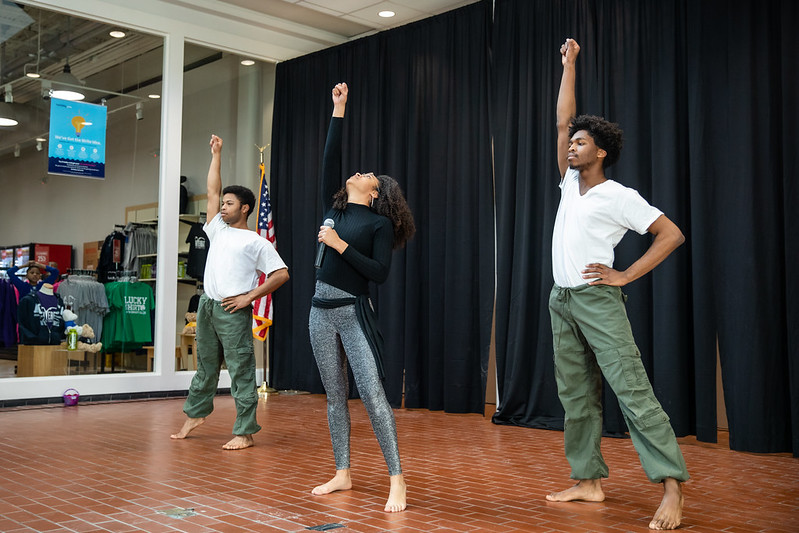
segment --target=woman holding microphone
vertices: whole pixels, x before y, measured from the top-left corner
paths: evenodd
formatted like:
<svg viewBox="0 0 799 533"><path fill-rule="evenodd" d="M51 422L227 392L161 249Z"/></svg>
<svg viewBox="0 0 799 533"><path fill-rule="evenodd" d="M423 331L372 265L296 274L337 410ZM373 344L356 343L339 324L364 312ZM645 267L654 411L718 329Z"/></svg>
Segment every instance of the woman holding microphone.
<svg viewBox="0 0 799 533"><path fill-rule="evenodd" d="M388 467L390 478L390 491L384 510L390 513L406 509L406 487L401 470L395 421L382 384L381 339L369 297L369 282L382 283L387 279L393 249L402 247L415 231L412 215L399 186L393 178L368 172L352 174L341 189L341 146L342 128L348 94L347 84L339 83L331 90L334 107L323 157L321 190L326 224L320 227L317 240L325 245L324 254L317 263L316 287L309 318L310 339L327 397L329 426L336 466L335 477L311 490L315 496L352 488L350 469L350 417L347 403L349 392L347 361L352 369L357 386Z"/></svg>

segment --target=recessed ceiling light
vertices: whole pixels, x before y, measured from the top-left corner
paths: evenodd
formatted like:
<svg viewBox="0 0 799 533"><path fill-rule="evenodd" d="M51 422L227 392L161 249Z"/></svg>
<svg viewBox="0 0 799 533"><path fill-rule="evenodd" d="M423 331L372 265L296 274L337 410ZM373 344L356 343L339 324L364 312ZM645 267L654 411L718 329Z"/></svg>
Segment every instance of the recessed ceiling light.
<svg viewBox="0 0 799 533"><path fill-rule="evenodd" d="M160 97L160 95L158 94L149 94L148 97L152 99L159 99Z"/></svg>
<svg viewBox="0 0 799 533"><path fill-rule="evenodd" d="M45 142L48 140L45 138L41 137L37 137L35 140L38 142Z"/></svg>
<svg viewBox="0 0 799 533"><path fill-rule="evenodd" d="M39 73L37 72L30 72L26 73L26 76L30 78L39 78L41 77Z"/></svg>
<svg viewBox="0 0 799 533"><path fill-rule="evenodd" d="M250 59L246 59L241 61L241 64L245 66L251 66L255 64L255 61Z"/></svg>
<svg viewBox="0 0 799 533"><path fill-rule="evenodd" d="M120 30L114 30L109 33L109 35L115 38L122 38L126 36L126 33Z"/></svg>
<svg viewBox="0 0 799 533"><path fill-rule="evenodd" d="M385 10L378 13L379 16L385 18L389 18L395 16L395 12L389 10Z"/></svg>

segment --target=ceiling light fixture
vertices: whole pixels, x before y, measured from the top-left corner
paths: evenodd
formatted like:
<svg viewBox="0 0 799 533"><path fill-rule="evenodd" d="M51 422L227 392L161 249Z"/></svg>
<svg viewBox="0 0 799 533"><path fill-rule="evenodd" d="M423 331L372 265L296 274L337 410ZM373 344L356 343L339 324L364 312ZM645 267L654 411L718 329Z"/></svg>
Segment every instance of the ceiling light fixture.
<svg viewBox="0 0 799 533"><path fill-rule="evenodd" d="M38 24L37 41L37 50L36 63L29 63L24 65L23 70L24 76L35 79L40 78L39 68L41 52L41 24L39 20ZM28 72L28 66L35 67L35 71Z"/></svg>
<svg viewBox="0 0 799 533"><path fill-rule="evenodd" d="M67 55L63 71L52 78L53 89L49 95L54 98L72 101L79 101L85 99L85 95L77 90L81 88L82 82L71 73L71 69L69 63L69 56ZM67 37L67 50L71 47L70 33L71 19L67 18L67 29L66 33Z"/></svg>
<svg viewBox="0 0 799 533"><path fill-rule="evenodd" d="M5 127L15 126L19 123L17 119L16 112L13 105L13 99L11 87L11 83L5 86L5 97L3 102L0 102L0 126L7 126Z"/></svg>
<svg viewBox="0 0 799 533"><path fill-rule="evenodd" d="M250 59L245 59L240 62L240 63L245 66L251 66L255 64L255 61Z"/></svg>
<svg viewBox="0 0 799 533"><path fill-rule="evenodd" d="M126 36L126 32L119 30L113 30L108 34L112 37L117 38L122 38Z"/></svg>
<svg viewBox="0 0 799 533"><path fill-rule="evenodd" d="M80 80L71 73L71 69L67 58L63 72L59 73L52 80L53 84L53 89L50 95L54 98L73 101L77 101L85 99L85 95L77 90L82 84Z"/></svg>
<svg viewBox="0 0 799 533"><path fill-rule="evenodd" d="M41 76L38 71L39 70L35 71L28 72L28 67L35 67L36 65L32 63L29 63L24 65L24 72L26 77L36 79L41 77Z"/></svg>
<svg viewBox="0 0 799 533"><path fill-rule="evenodd" d="M157 94L150 94L147 96L151 99L160 99L161 97L161 95Z"/></svg>
<svg viewBox="0 0 799 533"><path fill-rule="evenodd" d="M395 16L396 13L392 11L389 10L379 11L378 15L383 18L389 18Z"/></svg>

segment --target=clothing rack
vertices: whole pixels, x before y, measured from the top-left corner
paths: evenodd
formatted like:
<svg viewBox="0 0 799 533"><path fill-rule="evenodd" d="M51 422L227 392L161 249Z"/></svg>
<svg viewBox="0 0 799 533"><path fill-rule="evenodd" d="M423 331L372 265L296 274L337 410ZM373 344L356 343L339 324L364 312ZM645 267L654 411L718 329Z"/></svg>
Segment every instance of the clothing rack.
<svg viewBox="0 0 799 533"><path fill-rule="evenodd" d="M129 226L137 226L135 225L142 226L155 226L159 225L157 221L150 221L144 222L130 221L126 227Z"/></svg>
<svg viewBox="0 0 799 533"><path fill-rule="evenodd" d="M110 271L107 273L109 281L134 282L138 280L138 273L134 270L121 270L117 271Z"/></svg>
<svg viewBox="0 0 799 533"><path fill-rule="evenodd" d="M66 275L72 275L91 276L96 277L98 272L94 269L67 269Z"/></svg>

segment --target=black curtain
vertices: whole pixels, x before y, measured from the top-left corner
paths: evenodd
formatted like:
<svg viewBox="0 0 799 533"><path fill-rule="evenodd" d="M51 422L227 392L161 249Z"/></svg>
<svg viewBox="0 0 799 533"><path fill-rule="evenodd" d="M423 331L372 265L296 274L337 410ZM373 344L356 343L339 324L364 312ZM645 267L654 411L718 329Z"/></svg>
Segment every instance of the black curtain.
<svg viewBox="0 0 799 533"><path fill-rule="evenodd" d="M385 388L392 406L400 406L404 389L406 407L423 407L451 412L483 412L494 287L494 226L490 131L488 124L488 48L491 2L481 2L439 16L277 65L271 179L278 250L291 269L291 281L275 293L273 379L275 388L323 392L308 337L308 315L315 282L313 265L317 230L322 218L319 184L321 155L332 108L330 93L335 82L347 81L350 91L344 128L343 179L359 170L390 174L402 185L416 221L417 233L404 249L394 253L389 280L372 291L387 349Z"/></svg>
<svg viewBox="0 0 799 533"><path fill-rule="evenodd" d="M547 297L552 284L550 257L551 233L559 195L555 140L555 105L561 70L558 48L568 36L581 43L577 74L578 113L598 114L620 123L625 132L625 149L609 176L637 190L681 227L688 241L649 275L624 288L633 329L655 389L678 435L696 434L700 440L716 441L715 373L718 342L732 449L748 451L799 453L799 296L793 268L799 258L796 218L790 215L799 203L796 181L797 151L791 144L797 113L799 53L792 38L799 15L795 1L716 1L564 0L558 1L496 0L492 46L492 132L494 137L497 205L497 366L500 403L494 422L561 429L563 416L554 383ZM625 268L645 251L652 240L632 233L617 248L616 267ZM605 430L611 434L625 431L613 394L606 390Z"/></svg>

